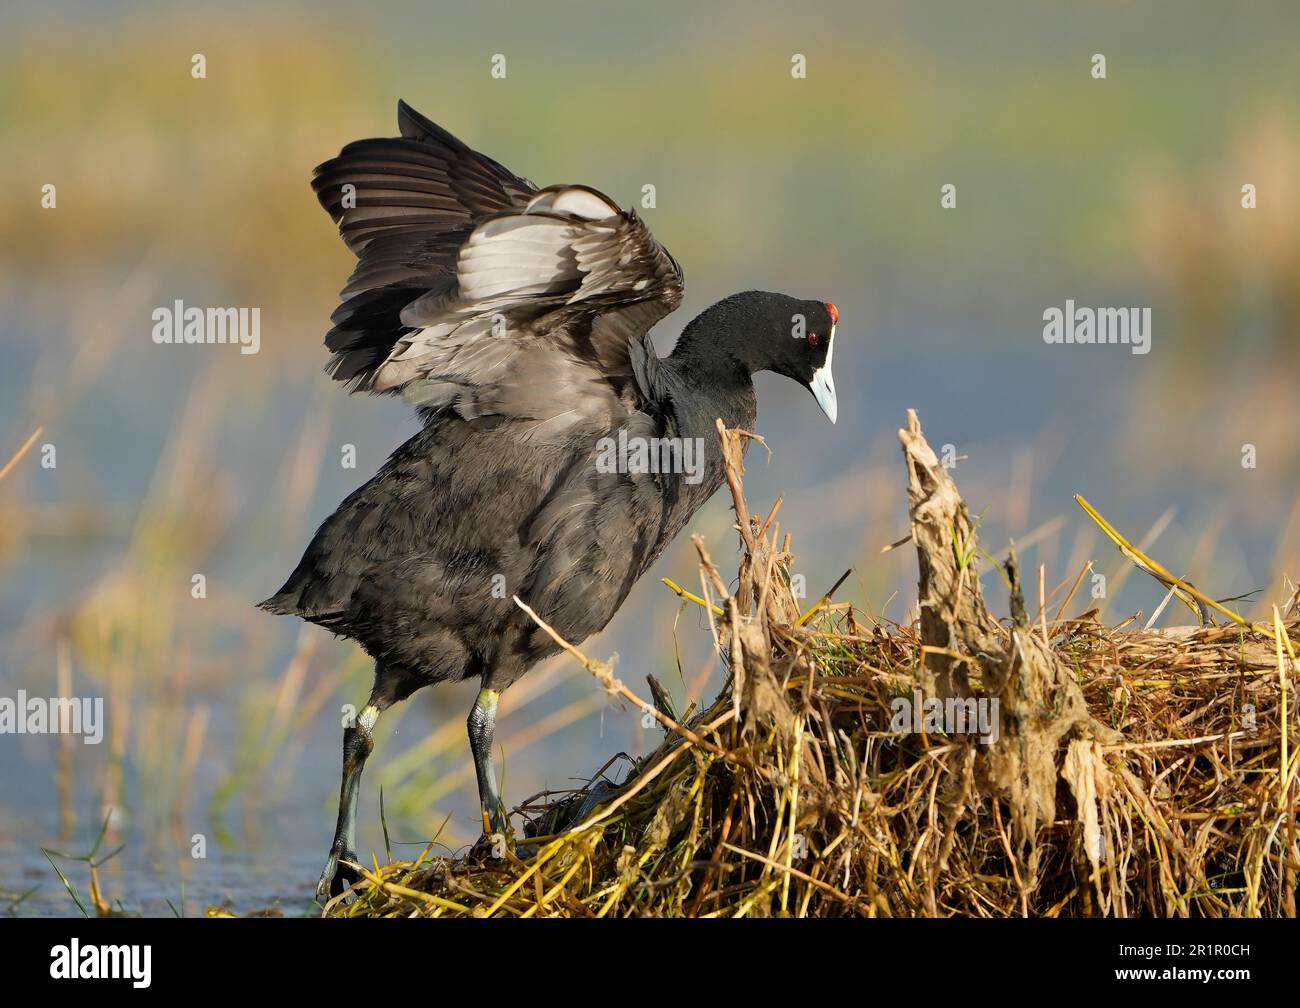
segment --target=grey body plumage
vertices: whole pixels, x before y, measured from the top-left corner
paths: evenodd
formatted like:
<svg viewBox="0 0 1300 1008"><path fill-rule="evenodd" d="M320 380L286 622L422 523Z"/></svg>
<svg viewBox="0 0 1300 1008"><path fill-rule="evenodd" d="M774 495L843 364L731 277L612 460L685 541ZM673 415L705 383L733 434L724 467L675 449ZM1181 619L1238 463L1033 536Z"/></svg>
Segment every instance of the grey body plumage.
<svg viewBox="0 0 1300 1008"><path fill-rule="evenodd" d="M358 141L318 169L313 186L359 260L327 337L333 376L359 389L400 394L419 409L425 425L323 523L287 582L261 606L276 614L296 615L357 641L376 661L375 687L361 717L345 734L344 774L335 839L318 894L323 900L357 877L340 862L354 859L356 795L374 721L382 710L431 682L480 677L483 689L468 722L485 817L494 832L508 829L489 763L498 694L558 647L512 601L517 595L567 639L577 643L606 626L639 578L724 480L714 421L752 430L757 416L752 373L774 369L811 388L833 420L835 405L828 364L837 313L833 305L761 292L733 295L689 323L670 357L657 358L648 331L681 302L682 271L638 218L587 187L559 186L541 190L463 144L403 104L398 107L402 139ZM621 435L628 439L691 439L703 449L703 467L689 480L680 472L628 471L596 464L602 444Z"/></svg>

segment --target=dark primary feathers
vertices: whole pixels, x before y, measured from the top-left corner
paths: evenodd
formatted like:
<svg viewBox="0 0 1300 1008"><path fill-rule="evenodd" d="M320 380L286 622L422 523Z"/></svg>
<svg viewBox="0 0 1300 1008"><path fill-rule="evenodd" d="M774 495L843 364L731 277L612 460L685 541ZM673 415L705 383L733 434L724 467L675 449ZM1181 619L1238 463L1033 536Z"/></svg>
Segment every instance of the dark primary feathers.
<svg viewBox="0 0 1300 1008"><path fill-rule="evenodd" d="M583 185L553 186L540 190L493 160L474 151L403 103L399 104L400 138L356 141L317 169L312 186L358 259L326 339L334 377L373 392L399 391L408 401L431 410L454 409L466 420L488 415L541 419L563 389L593 379L584 369L626 383L650 351L640 341L651 326L681 302L683 278L679 266L632 211L622 211L604 195Z"/></svg>

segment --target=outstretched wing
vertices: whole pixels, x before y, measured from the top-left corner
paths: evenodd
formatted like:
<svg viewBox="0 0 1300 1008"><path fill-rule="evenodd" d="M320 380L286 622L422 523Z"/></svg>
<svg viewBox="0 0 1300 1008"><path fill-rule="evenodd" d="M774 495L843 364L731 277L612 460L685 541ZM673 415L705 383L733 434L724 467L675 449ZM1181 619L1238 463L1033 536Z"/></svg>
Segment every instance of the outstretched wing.
<svg viewBox="0 0 1300 1008"><path fill-rule="evenodd" d="M317 170L313 187L359 259L327 337L333 377L374 392L400 391L407 400L434 410L454 410L467 420L492 415L554 423L561 412L581 416L630 390L644 398L653 397L654 352L645 337L651 327L680 303L684 281L679 266L635 215L588 186L553 186L542 190L468 147L402 103L399 107L400 139L357 141Z"/></svg>

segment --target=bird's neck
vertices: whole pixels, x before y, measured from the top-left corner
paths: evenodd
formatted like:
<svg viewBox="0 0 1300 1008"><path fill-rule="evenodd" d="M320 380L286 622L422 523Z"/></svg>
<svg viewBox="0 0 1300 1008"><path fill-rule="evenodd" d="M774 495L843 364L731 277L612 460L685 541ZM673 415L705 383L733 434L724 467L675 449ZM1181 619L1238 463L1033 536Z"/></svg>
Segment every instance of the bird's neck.
<svg viewBox="0 0 1300 1008"><path fill-rule="evenodd" d="M715 420L721 418L727 427L751 429L756 419L757 403L749 369L743 362L730 355L718 354L716 347L683 347L681 339L672 354L661 362L672 377L671 384L689 393L684 396L673 396L673 411L682 432L705 437L711 442L716 439Z"/></svg>

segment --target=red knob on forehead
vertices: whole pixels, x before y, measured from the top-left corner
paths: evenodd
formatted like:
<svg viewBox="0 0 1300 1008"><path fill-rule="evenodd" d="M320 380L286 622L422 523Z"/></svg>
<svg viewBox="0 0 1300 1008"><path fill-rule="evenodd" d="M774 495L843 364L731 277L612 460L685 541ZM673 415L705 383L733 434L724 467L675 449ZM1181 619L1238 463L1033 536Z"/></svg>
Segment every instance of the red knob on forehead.
<svg viewBox="0 0 1300 1008"><path fill-rule="evenodd" d="M839 313L837 308L833 303L827 302L825 305L831 317L833 325L838 323Z"/></svg>

